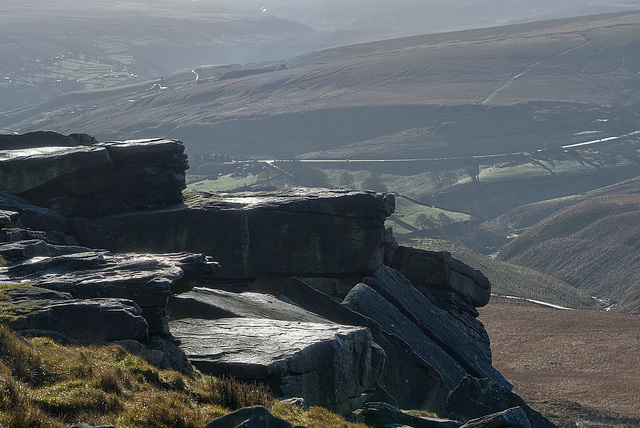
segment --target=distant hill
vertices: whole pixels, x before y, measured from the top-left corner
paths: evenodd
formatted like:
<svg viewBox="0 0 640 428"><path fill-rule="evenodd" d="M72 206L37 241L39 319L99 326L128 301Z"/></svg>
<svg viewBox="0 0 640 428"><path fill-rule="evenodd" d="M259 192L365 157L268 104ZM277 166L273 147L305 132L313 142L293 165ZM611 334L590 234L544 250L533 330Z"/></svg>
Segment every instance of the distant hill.
<svg viewBox="0 0 640 428"><path fill-rule="evenodd" d="M634 179L590 193L582 197L571 199L572 204L554 213L531 227L508 244L499 254L500 259L546 273L562 280L585 292L615 304L614 309L632 312L640 312L640 290L637 286L640 281L640 271L637 267L640 260L640 179ZM524 207L518 221L514 216L514 224L526 225L529 221ZM559 201L536 205L531 208L552 204L558 207ZM530 210L532 218L536 217L535 210Z"/></svg>
<svg viewBox="0 0 640 428"><path fill-rule="evenodd" d="M413 37L335 48L271 63L251 64L200 83L191 72L184 75L181 85L158 82L133 88L127 93L83 93L0 116L0 126L9 132L49 129L65 133L81 131L97 136L98 140L158 136L177 138L187 142L189 152L216 152L238 157L255 156L274 158L318 157L358 159L415 157L472 156L531 151L576 141L576 135L585 132L594 137L618 135L640 128L635 106L640 98L638 44L640 13L624 13Z"/></svg>

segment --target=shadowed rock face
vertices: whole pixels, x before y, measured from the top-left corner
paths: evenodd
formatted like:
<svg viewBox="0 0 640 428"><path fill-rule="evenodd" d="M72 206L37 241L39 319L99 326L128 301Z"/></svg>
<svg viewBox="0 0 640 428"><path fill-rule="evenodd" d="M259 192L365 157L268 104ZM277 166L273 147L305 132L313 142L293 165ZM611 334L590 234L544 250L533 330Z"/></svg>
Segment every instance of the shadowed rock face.
<svg viewBox="0 0 640 428"><path fill-rule="evenodd" d="M52 209L66 216L96 217L112 213L167 207L181 203L182 191L185 187L185 170L189 167L182 143L171 140L156 139L132 142L115 142L68 146L56 145L3 150L0 157L0 186L9 192L26 198L35 205ZM29 144L29 139L25 138L22 144Z"/></svg>
<svg viewBox="0 0 640 428"><path fill-rule="evenodd" d="M372 276L365 278L364 283L379 293L394 306L409 320L414 324L429 338L457 362L466 372L478 377L489 378L506 388L510 389L511 385L492 365L490 359L477 344L462 332L448 317L445 312L436 307L405 278L398 272L386 266L380 269Z"/></svg>
<svg viewBox="0 0 640 428"><path fill-rule="evenodd" d="M378 195L372 192L325 189L291 188L282 191L233 194L220 196L204 194L187 201L187 205L170 209L109 216L89 221L82 219L69 219L71 232L83 245L117 251L182 251L186 249L211 255L223 267L217 278L253 278L259 275L326 276L343 277L367 274L379 268L384 262L386 247L391 244L383 223L396 207L393 195Z"/></svg>
<svg viewBox="0 0 640 428"><path fill-rule="evenodd" d="M345 299L342 304L351 309L377 322L388 332L397 335L409 345L421 357L428 363L438 370L450 389L454 389L467 372L455 360L428 337L423 331L376 291L364 284L358 284Z"/></svg>
<svg viewBox="0 0 640 428"><path fill-rule="evenodd" d="M462 296L475 307L480 307L486 305L490 298L491 286L488 279L479 271L452 257L450 253L429 251L400 246L394 254L392 266L403 274L417 288L429 298L437 299L439 293L454 292Z"/></svg>
<svg viewBox="0 0 640 428"><path fill-rule="evenodd" d="M447 416L464 422L484 416L503 411L519 406L524 412L531 426L537 428L551 428L556 426L538 412L532 409L518 396L503 386L489 379L480 379L467 375L460 383L456 389L452 391L448 398L445 411Z"/></svg>

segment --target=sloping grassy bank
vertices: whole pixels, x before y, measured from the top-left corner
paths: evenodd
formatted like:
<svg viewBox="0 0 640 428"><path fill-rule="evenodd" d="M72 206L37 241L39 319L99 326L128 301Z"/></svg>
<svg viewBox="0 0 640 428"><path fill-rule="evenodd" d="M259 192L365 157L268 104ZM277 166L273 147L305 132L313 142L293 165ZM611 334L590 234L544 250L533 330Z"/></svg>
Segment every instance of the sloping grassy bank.
<svg viewBox="0 0 640 428"><path fill-rule="evenodd" d="M340 416L318 407L313 407L305 411L294 405L278 401L264 385L243 383L227 378L216 378L197 372L190 376L171 370L162 370L150 365L144 360L127 352L122 346L110 344L87 346L61 345L48 338L35 338L23 339L4 325L0 325L0 425L10 428L64 427L68 424L81 422L93 425L111 424L120 427L152 427L202 428L208 421L242 407L262 404L275 415L289 421L294 425L314 426L319 428L330 427L361 428L365 426L348 422Z"/></svg>

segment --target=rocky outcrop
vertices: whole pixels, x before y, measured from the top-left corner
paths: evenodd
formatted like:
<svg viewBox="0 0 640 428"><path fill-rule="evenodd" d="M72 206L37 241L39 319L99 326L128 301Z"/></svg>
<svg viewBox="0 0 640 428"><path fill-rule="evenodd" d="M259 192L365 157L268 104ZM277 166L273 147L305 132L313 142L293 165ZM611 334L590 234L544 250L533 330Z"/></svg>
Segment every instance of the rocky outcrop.
<svg viewBox="0 0 640 428"><path fill-rule="evenodd" d="M430 364L423 359L414 349L395 333L384 330L380 324L340 303L296 278L259 278L253 285L253 290L284 297L309 311L342 325L361 326L368 328L377 344L382 347L386 355L385 366L378 383L381 389L386 395L385 399L403 408L428 409L436 413L444 409L445 401L450 390L447 386L441 374Z"/></svg>
<svg viewBox="0 0 640 428"><path fill-rule="evenodd" d="M160 254L117 254L74 245L75 239L59 231L39 231L23 226L31 226L34 218L30 213L43 214L35 217L36 223L41 225L40 218L50 218L51 210L34 207L24 199L0 194L0 200L15 209L7 214L8 221L0 232L0 259L6 266L0 267L0 280L4 283L0 289L0 321L25 334L50 336L64 342L96 343L110 341L126 343L131 349L161 367L169 367L187 372L191 370L182 351L175 346L168 334L166 303L172 289L183 289L185 283L213 275L220 266L204 255L188 253Z"/></svg>
<svg viewBox="0 0 640 428"><path fill-rule="evenodd" d="M168 252L188 250L211 256L223 266L218 279L254 278L260 275L272 275L310 277L329 277L360 276L374 271L383 264L386 246L391 244L384 226L385 219L394 209L393 195L378 195L372 192L325 189L291 188L277 192L247 193L221 196L205 195L194 196L183 206L170 209L114 215L88 221L81 219L70 219L72 234L85 246L122 251L145 251Z"/></svg>
<svg viewBox="0 0 640 428"><path fill-rule="evenodd" d="M172 139L99 143L86 136L54 136L55 144L35 144L29 149L20 148L14 138L0 155L0 255L9 266L0 267L0 280L32 285L1 287L0 300L2 319L30 334L43 334L69 341L114 341L157 365L189 372L190 362L211 374L223 374L268 383L279 396L304 397L306 402L348 412L370 400L390 402L402 408L418 408L452 415L462 422L491 413L507 411L493 420L500 424L519 419L514 407L522 408L532 426L549 426L510 390L510 384L492 367L488 337L474 309L487 303L491 285L481 273L445 254L398 247L391 230L384 227L385 218L394 211L394 196L362 191L295 188L279 191L228 195L190 194L182 201L186 163L183 144ZM168 325L167 308L176 319Z"/></svg>
<svg viewBox="0 0 640 428"><path fill-rule="evenodd" d="M51 209L66 216L96 217L109 214L140 210L157 209L182 203L182 191L185 187L185 171L188 167L183 145L178 141L157 139L145 141L97 143L89 145L31 147L27 149L3 150L0 154L0 187L11 193L25 198L35 205Z"/></svg>
<svg viewBox="0 0 640 428"><path fill-rule="evenodd" d="M378 323L386 331L396 335L410 346L418 355L439 372L450 389L455 388L462 378L466 375L467 371L423 332L420 328L405 316L394 306L377 292L365 284L358 284L343 301L343 305L370 318Z"/></svg>
<svg viewBox="0 0 640 428"><path fill-rule="evenodd" d="M181 340L181 347L195 366L208 373L216 375L230 375L237 378L256 380L269 384L279 396L292 397L303 396L310 405L322 405L341 412L348 412L361 406L366 399L365 393L375 390L384 362L384 352L373 340L368 329L342 325L246 318L227 318L215 320L185 319L171 322L171 332Z"/></svg>
<svg viewBox="0 0 640 428"><path fill-rule="evenodd" d="M491 285L488 279L479 271L452 257L450 253L429 251L400 246L394 253L390 265L401 273L436 306L446 312L451 320L475 343L483 350L487 357L491 358L490 340L482 323L477 320L479 314L476 308L486 305L490 300Z"/></svg>
<svg viewBox="0 0 640 428"><path fill-rule="evenodd" d="M481 349L452 323L444 312L436 307L405 278L398 272L386 266L381 268L374 275L364 279L364 283L382 295L387 301L391 303L409 320L414 324L429 338L443 350L463 368L465 372L477 377L488 378L507 388L512 387L492 365L490 360Z"/></svg>

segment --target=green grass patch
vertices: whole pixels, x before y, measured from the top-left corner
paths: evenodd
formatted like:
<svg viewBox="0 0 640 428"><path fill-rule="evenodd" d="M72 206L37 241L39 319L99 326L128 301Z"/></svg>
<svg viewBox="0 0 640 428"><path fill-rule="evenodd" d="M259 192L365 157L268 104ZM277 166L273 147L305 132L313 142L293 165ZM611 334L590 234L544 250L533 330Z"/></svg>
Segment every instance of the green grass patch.
<svg viewBox="0 0 640 428"><path fill-rule="evenodd" d="M468 214L459 212L451 211L428 205L402 194L396 194L396 209L394 214L387 219L387 224L392 227L395 233L404 234L422 230L429 230L441 228L456 223L475 220L476 218Z"/></svg>

